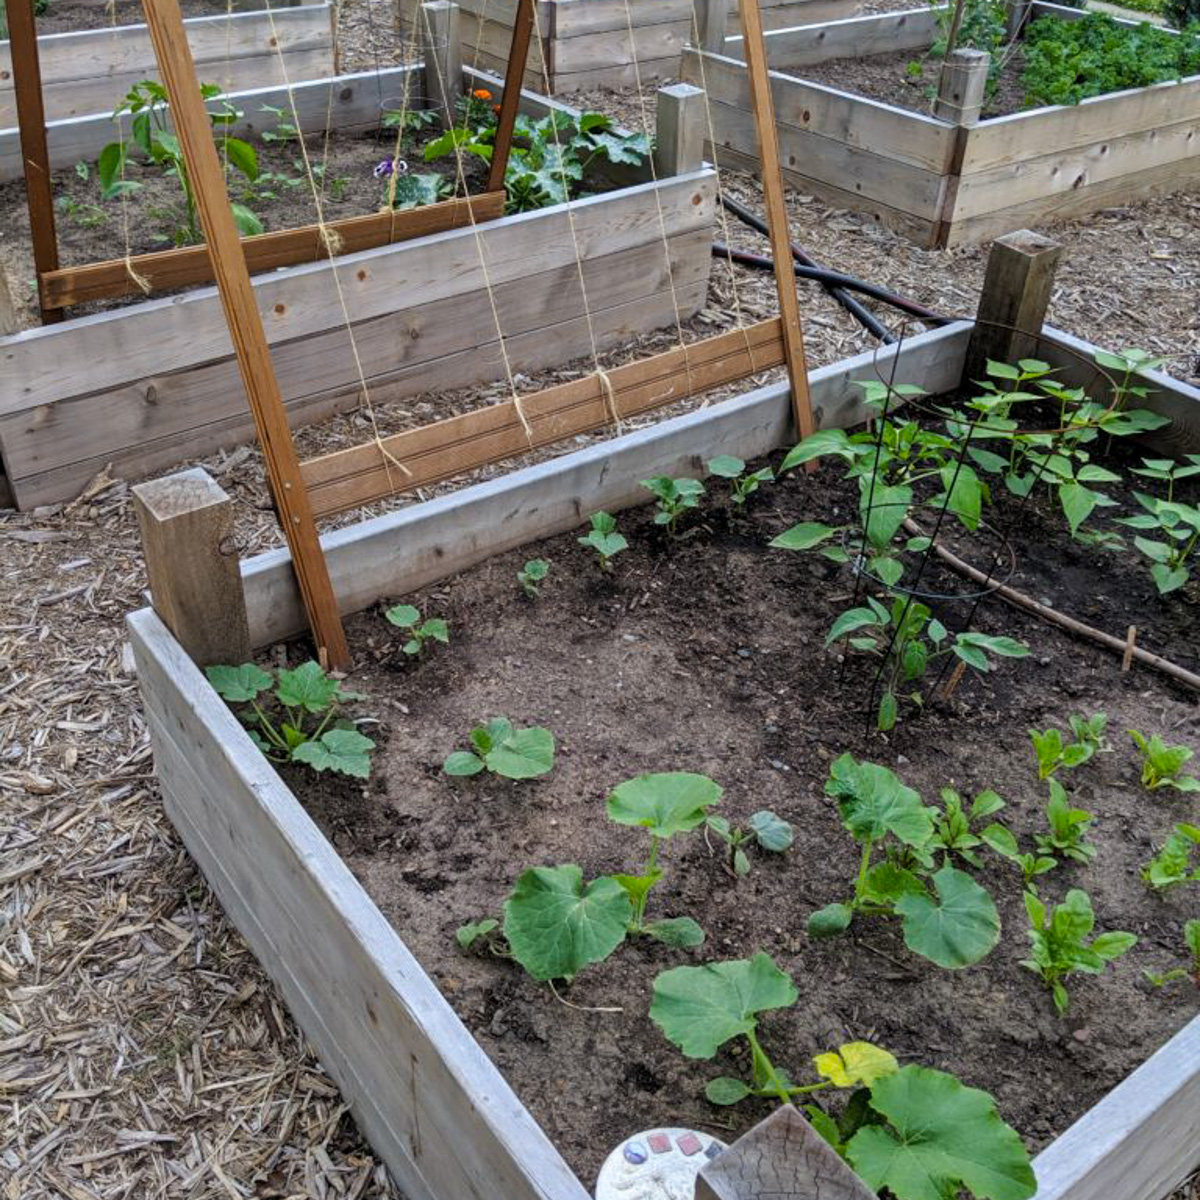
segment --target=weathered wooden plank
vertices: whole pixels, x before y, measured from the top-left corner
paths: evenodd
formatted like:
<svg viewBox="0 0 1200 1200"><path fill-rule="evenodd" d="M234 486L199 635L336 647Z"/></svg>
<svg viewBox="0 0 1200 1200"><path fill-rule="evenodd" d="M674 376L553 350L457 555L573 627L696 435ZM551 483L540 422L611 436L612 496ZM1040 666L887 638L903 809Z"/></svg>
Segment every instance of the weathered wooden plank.
<svg viewBox="0 0 1200 1200"><path fill-rule="evenodd" d="M635 55L644 76L656 59L676 59L691 30L691 18L681 21L634 26L632 40L626 27L584 36L556 39L551 52L555 77L584 71L593 72L613 67L633 69Z"/></svg>
<svg viewBox="0 0 1200 1200"><path fill-rule="evenodd" d="M577 526L598 508L613 511L646 501L647 494L636 481L654 474L696 474L715 454L730 453L749 460L793 441L789 388L783 381L504 476L323 535L322 543L342 612L362 611L378 600L419 588L506 550ZM874 377L877 369L890 376L897 352L896 383L917 383L934 392L957 386L971 324L964 322L906 339L902 346L869 351L810 373L810 390L817 427L850 427L870 414L854 381ZM303 628L285 551L272 551L242 563L253 645L265 647Z"/></svg>
<svg viewBox="0 0 1200 1200"><path fill-rule="evenodd" d="M794 68L823 62L840 57L860 57L903 50L918 50L928 48L936 38L938 31L937 14L946 10L944 6L830 20L770 31L767 37L768 58L773 69L790 74ZM732 37L726 40L724 55L739 59L743 56L740 37Z"/></svg>
<svg viewBox="0 0 1200 1200"><path fill-rule="evenodd" d="M778 122L822 136L845 146L878 156L881 160L908 164L941 174L949 167L954 141L954 127L929 117L772 71L771 79ZM749 90L744 63L722 55L707 54L701 70L694 47L684 49L680 75L685 81L708 88L710 99L749 112Z"/></svg>
<svg viewBox="0 0 1200 1200"><path fill-rule="evenodd" d="M280 52L287 58L289 76L300 79L332 73L332 44L331 5L313 4L275 11L273 33L270 14L260 12L192 18L187 23L190 44L202 79L232 90L281 83ZM109 114L132 84L143 78L159 78L147 26L140 24L40 36L38 40L47 115L52 120L95 113ZM11 53L8 42L0 42L0 129L15 124L11 84ZM292 64L291 55L304 55Z"/></svg>
<svg viewBox="0 0 1200 1200"><path fill-rule="evenodd" d="M349 131L379 128L381 90L384 97L402 94L412 73L420 70L420 63L401 67L294 83L292 91L303 131L324 131L328 115L328 128ZM47 138L52 170L68 167L82 159L93 160L117 134L111 114L100 113L93 116L52 121L47 124ZM252 139L277 124L277 118L263 110L268 107L291 109L285 87L272 86L231 93L226 98L244 115L228 128L232 135ZM0 182L21 177L21 160L16 129L0 129ZM128 136L129 116L124 116L121 127Z"/></svg>
<svg viewBox="0 0 1200 1200"><path fill-rule="evenodd" d="M785 363L781 321L774 319L608 370L606 387L595 374L520 397L519 405L511 400L385 438L380 446L372 442L304 462L303 477L318 513L327 515L430 484L611 424L615 417L626 419Z"/></svg>
<svg viewBox="0 0 1200 1200"><path fill-rule="evenodd" d="M546 325L546 312L562 313L575 288L571 309L578 312L578 277L575 267L512 284L512 301L504 307L505 355L501 354L487 300L482 296L456 297L357 326L356 342L375 404L382 404L433 389L450 389L505 378L506 364L516 371L535 371L590 355L593 335L600 351L625 343L637 332L674 323L676 307L685 319L701 308L706 294L711 230L700 230L673 240L674 294L662 280L666 269L647 269L645 248L635 248L621 264L587 263L592 322L578 315ZM171 466L186 458L245 441L253 434L233 365L227 362L137 384L114 395L80 398L0 421L0 456L21 472L19 487L23 507L71 498L103 467L135 476ZM289 417L294 426L361 405L361 391L344 329L325 336L302 339L274 351L281 381L300 394L285 396ZM643 295L639 292L657 281L660 290Z"/></svg>
<svg viewBox="0 0 1200 1200"><path fill-rule="evenodd" d="M143 289L131 277L129 267L156 292L211 281L214 273L204 245L135 256L130 261L112 260L81 267L67 267L44 275L41 280L48 306L61 307L103 298L137 294ZM458 198L409 210L369 214L327 222L325 228L336 236L339 253L348 253L407 240L472 224L495 219L503 215L506 197L502 190L473 197L469 202ZM331 257L319 225L310 225L241 239L249 270L258 273Z"/></svg>
<svg viewBox="0 0 1200 1200"><path fill-rule="evenodd" d="M586 1200L587 1193L391 927L229 711L152 612L132 614L128 623L167 811L230 916L283 993L290 1009L408 1197L420 1200Z"/></svg>
<svg viewBox="0 0 1200 1200"><path fill-rule="evenodd" d="M348 255L334 263L305 264L255 279L256 300L272 345L323 331L342 319L340 306L330 305L330 272L336 269L351 323L395 310L398 293L423 304L483 285L480 254L487 256L489 281L494 286L575 260L575 243L588 256L604 254L658 237L654 191L660 191L668 236L712 224L716 206L712 172L706 171L574 202L571 206L575 240L570 236L566 206L519 214L476 228L447 231L411 242ZM128 382L129 370L146 344L156 346L156 362L163 373L228 356L229 338L214 289L205 288L180 297L146 301L135 310L97 313L51 329L25 331L0 341L0 361L13 385L0 400L0 415L78 393L81 383L93 393ZM70 335L53 343L49 337L63 329Z"/></svg>

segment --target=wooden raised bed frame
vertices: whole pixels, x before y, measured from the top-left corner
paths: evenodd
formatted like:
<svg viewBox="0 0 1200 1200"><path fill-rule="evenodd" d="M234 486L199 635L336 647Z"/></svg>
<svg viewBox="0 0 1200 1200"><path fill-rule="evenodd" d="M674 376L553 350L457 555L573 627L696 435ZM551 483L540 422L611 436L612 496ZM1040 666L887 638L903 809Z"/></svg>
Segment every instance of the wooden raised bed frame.
<svg viewBox="0 0 1200 1200"><path fill-rule="evenodd" d="M128 623L166 810L227 911L276 983L376 1149L410 1200L586 1200L591 1190L574 1175L365 892L156 613L143 608ZM511 548L575 527L597 508L614 511L645 499L636 480L656 473L697 473L718 452L750 459L786 444L792 436L788 387L773 385L631 434L329 534L322 543L341 610L350 613L453 574ZM1035 1159L1041 1200L1159 1200L1200 1161L1200 1018L1196 1018ZM812 403L823 426L854 424L867 415L851 382L881 370L896 380L938 391L958 385L972 326L959 323L812 373ZM247 561L240 570L251 644L264 648L307 627L287 553L276 550ZM1186 437L1195 437L1200 391L1152 374L1149 406L1176 417ZM1049 330L1038 352L1078 380L1085 344Z"/></svg>
<svg viewBox="0 0 1200 1200"><path fill-rule="evenodd" d="M361 392L331 271L339 272L367 381L375 401L464 386L505 376L491 307L486 301L477 238L485 247L512 370L535 371L590 353L592 345L563 205L471 226L464 224L406 242L260 275L255 282L290 420L299 425L359 405ZM142 475L247 439L252 429L216 290L210 287L0 337L0 368L11 385L0 397L0 463L18 508L68 499L102 469ZM674 324L701 309L707 290L716 207L714 174L706 169L663 176L658 179L573 203L571 211L580 243L591 326L600 350L625 341L631 334ZM334 116L358 125L379 103L373 75L308 83L305 110L324 115L329 93L353 92ZM559 105L525 92L521 106L535 116ZM498 78L466 71L466 84L503 92ZM413 67L390 70L383 86L401 87ZM663 253L661 206L668 253Z"/></svg>
<svg viewBox="0 0 1200 1200"><path fill-rule="evenodd" d="M1003 233L1184 187L1200 177L1200 76L1088 99L1076 106L1049 106L962 126L803 80L803 65L841 57L927 48L935 38L934 9L913 10L773 31L767 37L785 178L796 187L837 205L871 213L883 223L926 247L942 247L984 240ZM708 88L717 146L706 151L722 164L756 166L747 77L738 38L729 38L722 54L685 49L681 77ZM1082 11L1034 0L1031 13L1077 20Z"/></svg>
<svg viewBox="0 0 1200 1200"><path fill-rule="evenodd" d="M677 78L683 45L693 39L693 0L628 0L628 16L625 0L538 0L536 27L541 34L541 46L531 45L523 86L551 95L599 86L627 86L635 83ZM461 0L463 60L479 69L502 72L511 39L517 0ZM861 10L861 0L759 0L765 27L770 29L849 16ZM413 15L422 0L395 0L402 35L411 37ZM728 32L740 33L735 0L728 0Z"/></svg>

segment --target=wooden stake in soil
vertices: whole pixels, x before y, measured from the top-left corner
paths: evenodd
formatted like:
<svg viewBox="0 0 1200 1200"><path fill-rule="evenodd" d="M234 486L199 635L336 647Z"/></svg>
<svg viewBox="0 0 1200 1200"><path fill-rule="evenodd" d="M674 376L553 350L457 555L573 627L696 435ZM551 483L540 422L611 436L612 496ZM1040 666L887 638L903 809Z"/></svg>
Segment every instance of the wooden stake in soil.
<svg viewBox="0 0 1200 1200"><path fill-rule="evenodd" d="M350 664L349 651L306 492L240 241L232 216L224 178L183 24L178 0L142 0L162 80L168 92L173 123L184 154L226 318L266 464L272 491L320 658L329 668L346 669Z"/></svg>
<svg viewBox="0 0 1200 1200"><path fill-rule="evenodd" d="M528 50L534 23L534 0L519 0L515 16L502 96L487 184L488 191L504 190L506 172L520 99L521 88L528 57Z"/></svg>
<svg viewBox="0 0 1200 1200"><path fill-rule="evenodd" d="M134 486L132 490L144 550L153 608L197 666L247 662L251 652L246 605L236 548L233 543L234 515L231 499L203 469L195 468Z"/></svg>
<svg viewBox="0 0 1200 1200"><path fill-rule="evenodd" d="M1121 668L1122 673L1128 673L1131 667L1134 656L1137 633L1137 627L1134 625L1129 625L1127 632L1124 655L1123 656Z"/></svg>
<svg viewBox="0 0 1200 1200"><path fill-rule="evenodd" d="M39 297L41 293L40 275L59 267L39 58L33 0L5 0L16 106L35 269L39 279ZM42 325L56 323L63 319L63 312L43 305L40 311Z"/></svg>
<svg viewBox="0 0 1200 1200"><path fill-rule="evenodd" d="M784 339L795 427L798 438L808 437L815 429L810 400L805 351L791 247L774 109L759 0L741 0L740 11L753 114L761 164L761 173ZM816 467L815 459L807 465L811 471Z"/></svg>

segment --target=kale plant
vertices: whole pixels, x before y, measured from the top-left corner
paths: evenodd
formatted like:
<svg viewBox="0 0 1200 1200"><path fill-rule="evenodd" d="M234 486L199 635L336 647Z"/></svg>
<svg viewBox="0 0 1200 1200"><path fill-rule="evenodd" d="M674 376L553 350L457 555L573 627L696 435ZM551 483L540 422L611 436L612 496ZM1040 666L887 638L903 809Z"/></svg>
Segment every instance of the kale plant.
<svg viewBox="0 0 1200 1200"><path fill-rule="evenodd" d="M1183 773L1183 768L1194 756L1195 752L1184 745L1168 746L1159 735L1155 734L1148 738L1138 731L1130 729L1129 733L1142 756L1141 782L1148 789L1172 788L1182 792L1200 792L1200 780L1195 776Z"/></svg>
<svg viewBox="0 0 1200 1200"><path fill-rule="evenodd" d="M1178 823L1159 851L1142 869L1142 878L1153 887L1160 890L1183 883L1200 883L1200 826L1188 823Z"/></svg>
<svg viewBox="0 0 1200 1200"><path fill-rule="evenodd" d="M665 525L669 535L676 535L679 518L689 510L697 508L705 492L705 487L699 480L688 478L673 479L667 476L659 476L640 481L640 485L653 493L657 500L654 524Z"/></svg>
<svg viewBox="0 0 1200 1200"><path fill-rule="evenodd" d="M1031 927L1028 931L1032 946L1031 957L1021 964L1036 973L1050 989L1056 1009L1060 1015L1066 1012L1070 1001L1063 979L1076 972L1099 974L1111 962L1127 952L1138 940L1134 934L1120 931L1102 933L1088 941L1096 921L1088 893L1078 889L1071 889L1062 903L1049 907L1032 892L1024 892L1024 900Z"/></svg>
<svg viewBox="0 0 1200 1200"><path fill-rule="evenodd" d="M308 661L291 670L281 669L273 675L250 662L239 666L218 665L206 668L206 677L217 692L231 705L245 706L237 712L255 746L273 763L302 762L318 772L328 770L360 778L370 777L370 754L376 744L339 715L344 702L363 698L360 694L344 690L339 681L326 673L316 661Z"/></svg>
<svg viewBox="0 0 1200 1200"><path fill-rule="evenodd" d="M769 465L754 472L746 472L746 465L743 460L731 455L721 455L710 460L706 465L710 474L728 480L730 484L730 502L736 506L741 507L745 505L750 495L757 491L760 485L774 480L774 475Z"/></svg>
<svg viewBox="0 0 1200 1200"><path fill-rule="evenodd" d="M601 567L605 570L612 570L612 557L628 548L627 539L618 531L616 518L606 512L601 511L591 514L589 531L586 535L576 538L578 542L595 550L599 558Z"/></svg>
<svg viewBox="0 0 1200 1200"><path fill-rule="evenodd" d="M443 771L450 776L473 776L485 770L512 780L524 780L548 774L553 768L555 757L555 741L552 733L543 727L515 728L506 718L497 717L471 731L469 737L473 750L452 752L443 763Z"/></svg>
<svg viewBox="0 0 1200 1200"><path fill-rule="evenodd" d="M526 595L532 599L536 599L539 594L539 586L548 576L550 569L550 563L543 559L538 558L526 561L522 569L517 572L517 578Z"/></svg>
<svg viewBox="0 0 1200 1200"><path fill-rule="evenodd" d="M389 623L405 631L409 635L402 647L403 653L410 656L420 656L427 641L436 641L447 645L449 641L448 623L442 618L431 618L423 620L420 612L414 605L402 604L386 610L384 614Z"/></svg>
<svg viewBox="0 0 1200 1200"><path fill-rule="evenodd" d="M760 849L773 853L783 853L792 846L794 834L791 824L769 810L761 810L753 813L746 828L734 826L725 818L720 816L708 816L705 827L717 836L726 844L729 854L729 867L737 878L743 877L750 873L751 863L744 847L755 843Z"/></svg>

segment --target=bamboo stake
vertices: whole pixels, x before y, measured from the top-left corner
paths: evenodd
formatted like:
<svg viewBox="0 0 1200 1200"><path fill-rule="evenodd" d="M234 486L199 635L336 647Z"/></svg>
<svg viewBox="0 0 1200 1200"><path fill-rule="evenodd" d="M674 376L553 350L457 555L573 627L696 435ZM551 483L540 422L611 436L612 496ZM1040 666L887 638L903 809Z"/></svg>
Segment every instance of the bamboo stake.
<svg viewBox="0 0 1200 1200"><path fill-rule="evenodd" d="M186 36L178 0L142 0L160 72L169 96L171 117L184 154L213 269L267 469L273 495L322 665L337 669L350 667L349 651L304 485L239 236L232 216L224 177Z"/></svg>
<svg viewBox="0 0 1200 1200"><path fill-rule="evenodd" d="M750 94L761 164L761 173L783 332L795 427L799 438L808 437L815 429L809 390L806 358L793 263L774 109L759 0L742 0L739 6L750 89ZM806 469L815 470L817 461L811 460Z"/></svg>
<svg viewBox="0 0 1200 1200"><path fill-rule="evenodd" d="M1127 632L1125 650L1122 661L1121 669L1122 673L1128 673L1131 667L1136 647L1137 628L1136 625L1129 625Z"/></svg>

